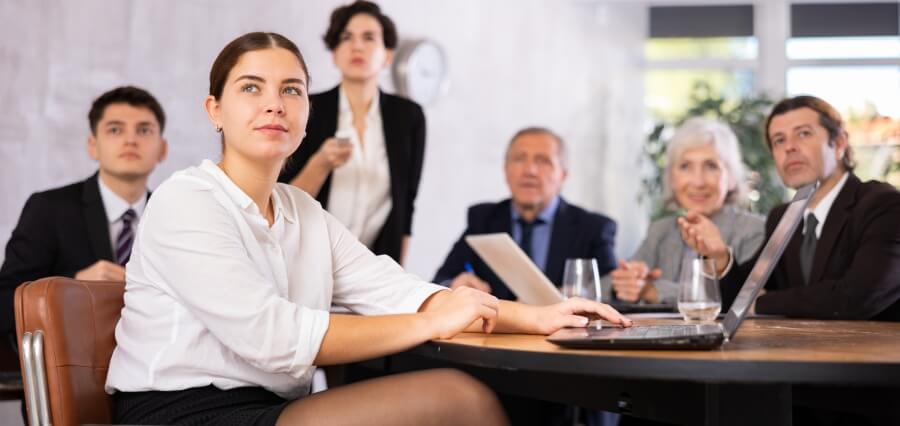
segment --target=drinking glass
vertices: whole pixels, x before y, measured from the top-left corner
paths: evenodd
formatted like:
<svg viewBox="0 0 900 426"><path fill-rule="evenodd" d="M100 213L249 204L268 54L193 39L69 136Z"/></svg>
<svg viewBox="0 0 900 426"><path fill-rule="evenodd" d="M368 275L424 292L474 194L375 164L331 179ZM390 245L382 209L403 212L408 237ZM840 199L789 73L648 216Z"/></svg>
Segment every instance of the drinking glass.
<svg viewBox="0 0 900 426"><path fill-rule="evenodd" d="M601 297L601 285L599 276L598 267L596 259L591 258L587 259L566 259L565 264L562 286L562 293L565 298L578 297L590 300L600 301Z"/></svg>
<svg viewBox="0 0 900 426"><path fill-rule="evenodd" d="M721 298L714 260L702 257L693 252L687 254L682 261L682 265L680 282L681 286L677 303L679 311L687 322L709 322L714 321L721 310Z"/></svg>

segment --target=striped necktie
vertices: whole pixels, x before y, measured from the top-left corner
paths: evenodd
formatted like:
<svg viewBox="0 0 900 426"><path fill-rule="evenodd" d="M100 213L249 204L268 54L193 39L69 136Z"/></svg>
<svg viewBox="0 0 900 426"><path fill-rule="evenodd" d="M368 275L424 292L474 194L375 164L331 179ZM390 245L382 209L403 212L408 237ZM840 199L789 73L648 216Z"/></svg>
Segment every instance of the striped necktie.
<svg viewBox="0 0 900 426"><path fill-rule="evenodd" d="M128 261L130 257L132 245L134 238L134 234L132 224L136 217L136 212L132 209L128 209L120 218L122 222L122 229L119 234L116 241L116 259L117 263L124 266Z"/></svg>

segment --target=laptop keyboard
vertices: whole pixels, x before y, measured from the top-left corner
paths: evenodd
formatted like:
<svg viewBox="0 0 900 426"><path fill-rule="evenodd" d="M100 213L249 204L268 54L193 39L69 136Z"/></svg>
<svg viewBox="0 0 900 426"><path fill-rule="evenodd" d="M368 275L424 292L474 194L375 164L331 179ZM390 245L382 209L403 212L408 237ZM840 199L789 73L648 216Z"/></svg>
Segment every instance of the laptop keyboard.
<svg viewBox="0 0 900 426"><path fill-rule="evenodd" d="M656 337L678 337L695 334L696 332L696 327L680 325L670 325L666 326L640 326L629 329L629 333L637 337L647 337L648 335L652 335Z"/></svg>
<svg viewBox="0 0 900 426"><path fill-rule="evenodd" d="M619 328L605 327L601 329L591 329L590 334L607 338L624 339L661 338L691 336L705 334L716 333L720 331L717 325L704 324L706 325L669 325L647 326L638 326L627 328Z"/></svg>

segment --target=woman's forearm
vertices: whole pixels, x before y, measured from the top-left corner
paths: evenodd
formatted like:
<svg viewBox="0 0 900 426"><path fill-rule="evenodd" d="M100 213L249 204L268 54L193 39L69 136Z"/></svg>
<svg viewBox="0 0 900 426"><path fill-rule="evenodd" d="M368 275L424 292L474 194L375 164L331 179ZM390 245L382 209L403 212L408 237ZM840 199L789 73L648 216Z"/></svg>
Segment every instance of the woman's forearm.
<svg viewBox="0 0 900 426"><path fill-rule="evenodd" d="M556 304L544 306L537 306L502 300L498 303L494 297L495 315L489 316L472 317L456 329L469 332L490 332L484 324L481 318L493 318L493 332L532 334L550 334L564 327L585 327L591 319L601 319L617 325L627 327L632 325L632 321L623 316L610 306L594 301L578 298L572 298ZM445 315L449 312L454 312L458 309L447 302L452 298L454 293L461 291L486 297L490 296L477 290L462 287L452 291L442 291L435 293L424 302L418 311L423 312L441 311L440 315ZM445 303L452 308L442 307Z"/></svg>
<svg viewBox="0 0 900 426"><path fill-rule="evenodd" d="M401 266L405 265L405 261L409 246L411 238L409 235L404 235L402 239L399 263Z"/></svg>
<svg viewBox="0 0 900 426"><path fill-rule="evenodd" d="M315 360L315 365L321 366L348 363L379 357L402 351L435 338L436 334L427 315L421 314L411 314L376 316L363 316L331 314L329 326Z"/></svg>
<svg viewBox="0 0 900 426"><path fill-rule="evenodd" d="M498 320L494 332L535 334L540 332L538 327L539 315L539 311L536 307L506 300L499 300ZM421 305L420 312L432 311L439 308L445 298L449 297L450 292L446 291L442 291L434 294ZM479 319L474 322L466 328L465 332L483 332L483 321Z"/></svg>
<svg viewBox="0 0 900 426"><path fill-rule="evenodd" d="M321 166L314 156L310 160L301 170L299 174L290 181L290 184L301 189L310 195L316 197L330 173L331 169L326 166Z"/></svg>

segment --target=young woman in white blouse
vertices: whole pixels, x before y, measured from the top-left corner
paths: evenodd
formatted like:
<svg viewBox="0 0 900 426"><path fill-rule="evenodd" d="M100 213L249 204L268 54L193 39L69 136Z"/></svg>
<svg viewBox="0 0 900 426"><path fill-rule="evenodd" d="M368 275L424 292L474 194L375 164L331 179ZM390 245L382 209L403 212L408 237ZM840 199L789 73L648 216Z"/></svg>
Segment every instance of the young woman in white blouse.
<svg viewBox="0 0 900 426"><path fill-rule="evenodd" d="M127 270L125 304L116 332L117 346L111 360L106 387L114 395L116 422L139 424L399 424L503 424L507 420L493 393L475 379L454 370L433 370L384 377L307 396L314 366L345 363L394 353L436 338L449 338L464 330L548 333L565 326L585 325L585 313L628 326L630 322L606 305L577 299L544 308L499 301L488 294L467 288L450 291L407 274L391 258L374 255L306 193L275 181L284 161L302 140L309 109L307 68L294 43L275 33L249 33L228 44L215 60L210 75L210 93L205 104L211 122L222 134L224 150L220 163L208 162L176 173L155 191L142 219ZM361 315L330 315L330 304L342 305Z"/></svg>

